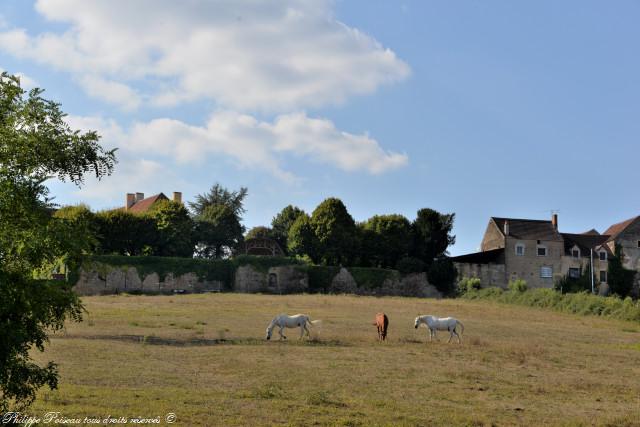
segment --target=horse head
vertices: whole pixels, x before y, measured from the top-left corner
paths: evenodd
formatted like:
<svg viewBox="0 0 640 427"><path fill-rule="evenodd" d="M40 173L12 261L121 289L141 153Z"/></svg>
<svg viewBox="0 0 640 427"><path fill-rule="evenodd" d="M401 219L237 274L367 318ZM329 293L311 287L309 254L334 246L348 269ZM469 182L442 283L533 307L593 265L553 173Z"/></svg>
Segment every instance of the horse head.
<svg viewBox="0 0 640 427"><path fill-rule="evenodd" d="M420 316L419 316L415 318L414 326L416 330L419 326L420 322Z"/></svg>

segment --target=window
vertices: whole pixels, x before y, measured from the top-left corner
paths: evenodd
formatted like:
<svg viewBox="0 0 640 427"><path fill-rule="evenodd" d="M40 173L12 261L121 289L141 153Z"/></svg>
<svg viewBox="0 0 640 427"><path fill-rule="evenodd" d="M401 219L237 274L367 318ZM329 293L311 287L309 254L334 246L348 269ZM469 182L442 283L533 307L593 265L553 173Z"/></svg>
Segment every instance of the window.
<svg viewBox="0 0 640 427"><path fill-rule="evenodd" d="M515 251L517 256L524 256L525 252L525 245L521 243L517 243L515 247Z"/></svg>
<svg viewBox="0 0 640 427"><path fill-rule="evenodd" d="M580 278L580 269L578 268L569 268L569 277L575 279Z"/></svg>
<svg viewBox="0 0 640 427"><path fill-rule="evenodd" d="M553 271L552 267L541 267L540 273L540 277L543 278L552 278L553 276Z"/></svg>
<svg viewBox="0 0 640 427"><path fill-rule="evenodd" d="M605 270L601 271L600 272L600 282L602 283L606 283L607 281L607 271L603 271Z"/></svg>
<svg viewBox="0 0 640 427"><path fill-rule="evenodd" d="M572 249L572 257L575 258L580 258L580 251L581 250L573 248L575 249Z"/></svg>
<svg viewBox="0 0 640 427"><path fill-rule="evenodd" d="M606 261L607 259L607 253L604 251L600 251L599 254L599 259L602 261Z"/></svg>
<svg viewBox="0 0 640 427"><path fill-rule="evenodd" d="M640 240L638 240L637 243L638 248L640 248Z"/></svg>
<svg viewBox="0 0 640 427"><path fill-rule="evenodd" d="M540 256L547 256L547 248L544 246L538 246L537 249L537 255Z"/></svg>

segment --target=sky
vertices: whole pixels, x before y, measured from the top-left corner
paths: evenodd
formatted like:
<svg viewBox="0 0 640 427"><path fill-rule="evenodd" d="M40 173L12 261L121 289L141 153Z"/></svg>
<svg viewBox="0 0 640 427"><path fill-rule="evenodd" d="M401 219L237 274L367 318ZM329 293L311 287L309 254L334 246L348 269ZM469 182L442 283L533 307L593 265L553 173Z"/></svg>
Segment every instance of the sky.
<svg viewBox="0 0 640 427"><path fill-rule="evenodd" d="M583 0L516 2L510 0L462 1L393 0L135 0L1 0L0 5L0 69L21 76L24 88L44 87L46 98L60 102L73 129L99 131L104 148L116 148L119 162L113 174L99 182L89 178L83 187L49 181L49 186L59 205L86 203L95 210L123 206L126 192L152 194L181 191L186 202L218 183L232 190L247 187L245 227L265 225L283 208L291 203L310 213L326 197L339 197L357 222L378 214L400 213L413 220L418 209L427 207L455 215L456 244L449 249L452 256L477 251L490 216L548 220L557 211L561 231L578 233L593 228L603 232L609 225L640 214L639 181L640 85L640 2L629 0L610 2Z"/></svg>

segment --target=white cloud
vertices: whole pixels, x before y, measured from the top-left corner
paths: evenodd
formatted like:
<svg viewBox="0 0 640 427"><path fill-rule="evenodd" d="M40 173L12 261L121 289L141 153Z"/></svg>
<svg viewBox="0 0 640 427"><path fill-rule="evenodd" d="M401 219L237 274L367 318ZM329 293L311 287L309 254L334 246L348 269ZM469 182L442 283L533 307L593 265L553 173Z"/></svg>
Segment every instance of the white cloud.
<svg viewBox="0 0 640 427"><path fill-rule="evenodd" d="M192 0L180 2L172 0L37 0L36 8L45 18L70 24L64 33L44 33L31 35L22 29L0 30L0 50L72 73L88 93L130 109L136 107L142 98L160 105L170 105L197 99L212 99L224 108L281 112L342 102L350 96L371 93L383 84L401 80L409 74L409 67L390 50L383 47L373 38L336 20L332 13L332 0L283 0L275 2L248 0ZM131 87L142 81L145 92L137 95Z"/></svg>
<svg viewBox="0 0 640 427"><path fill-rule="evenodd" d="M228 111L214 113L204 127L192 126L176 120L158 119L135 125L130 135L128 149L140 152L154 151L170 157L183 164L198 164L206 161L207 155L224 154L234 159L240 166L263 169L284 180L293 180L293 175L281 168L278 154L289 153L314 162L320 162L349 172L362 171L375 174L405 166L408 160L406 155L384 151L375 140L366 135L357 135L339 131L330 120L309 118L305 113L295 113L278 116L273 123L260 121L251 116Z"/></svg>
<svg viewBox="0 0 640 427"><path fill-rule="evenodd" d="M233 161L239 168L265 172L287 183L294 183L301 179L282 166L282 154L291 154L304 160L329 165L346 171L376 174L406 166L408 160L406 155L383 150L375 140L364 134L356 135L339 131L330 120L309 118L305 113L295 113L278 116L273 122L260 121L251 116L229 111L221 111L212 115L204 126L193 126L177 120L165 118L135 123L129 130L124 130L114 121L91 117L69 117L69 122L73 129L96 130L102 137L102 145L109 148L118 147L119 162L114 177L108 179L110 187L119 189L128 188L135 183L138 188L158 180L175 179L174 171L183 166L198 168L223 159ZM104 196L111 190L106 186L96 194ZM92 193L95 187L92 183L86 193Z"/></svg>

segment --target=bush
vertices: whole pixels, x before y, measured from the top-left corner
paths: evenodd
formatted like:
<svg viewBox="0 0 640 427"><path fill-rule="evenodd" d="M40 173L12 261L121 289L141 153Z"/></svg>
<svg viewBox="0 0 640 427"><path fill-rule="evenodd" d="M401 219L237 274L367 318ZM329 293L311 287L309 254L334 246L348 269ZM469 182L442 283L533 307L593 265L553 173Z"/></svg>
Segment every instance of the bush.
<svg viewBox="0 0 640 427"><path fill-rule="evenodd" d="M640 322L640 301L634 301L630 298L622 299L616 296L604 297L585 292L564 294L552 289L535 289L512 292L505 292L499 288L487 288L479 290L469 290L461 296L466 299L485 299L504 303L543 308L549 308L557 311L576 314L604 316L622 320ZM465 278L461 282L470 287L469 283L472 279Z"/></svg>
<svg viewBox="0 0 640 427"><path fill-rule="evenodd" d="M521 279L515 279L517 280L510 281L508 284L508 289L513 292L525 292L527 289L527 284L525 280Z"/></svg>
<svg viewBox="0 0 640 427"><path fill-rule="evenodd" d="M481 290L481 282L479 278L475 277L463 277L458 284L459 292L463 294L466 293Z"/></svg>
<svg viewBox="0 0 640 427"><path fill-rule="evenodd" d="M424 271L425 267L425 263L421 260L417 258L411 257L405 257L397 261L396 268L401 274L405 275L413 273L418 273Z"/></svg>

